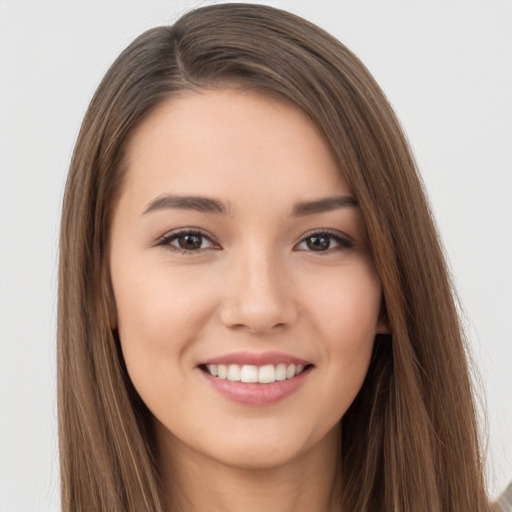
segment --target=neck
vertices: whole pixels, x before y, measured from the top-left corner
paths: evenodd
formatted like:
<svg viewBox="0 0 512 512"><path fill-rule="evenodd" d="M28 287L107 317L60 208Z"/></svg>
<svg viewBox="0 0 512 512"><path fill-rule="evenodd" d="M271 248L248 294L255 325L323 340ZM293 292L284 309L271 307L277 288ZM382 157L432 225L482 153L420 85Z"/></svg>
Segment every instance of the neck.
<svg viewBox="0 0 512 512"><path fill-rule="evenodd" d="M168 511L173 512L189 511L200 512L238 512L242 510L246 512L295 512L299 510L315 510L315 512L337 512L341 510L340 501L341 478L339 465L340 443L340 433L337 427L311 450L276 467L244 468L230 466L197 453L182 443L176 442L167 436L164 440L160 439L160 469L164 486L167 491Z"/></svg>

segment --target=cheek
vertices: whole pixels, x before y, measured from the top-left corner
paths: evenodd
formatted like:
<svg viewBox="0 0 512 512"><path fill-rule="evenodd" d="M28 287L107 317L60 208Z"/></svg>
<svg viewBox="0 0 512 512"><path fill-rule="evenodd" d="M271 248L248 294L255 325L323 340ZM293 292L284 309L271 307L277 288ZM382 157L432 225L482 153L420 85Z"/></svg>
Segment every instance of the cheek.
<svg viewBox="0 0 512 512"><path fill-rule="evenodd" d="M184 267L171 267L158 263L154 265L139 265L137 272L126 272L118 267L112 278L118 314L118 329L122 352L129 376L136 390L146 405L156 417L170 424L171 412L178 403L189 402L188 389L195 389L191 385L191 364L189 347L193 344L201 328L206 322L215 306L215 287L206 285L204 279Z"/></svg>
<svg viewBox="0 0 512 512"><path fill-rule="evenodd" d="M328 371L326 375L326 381L336 409L332 411L333 417L340 418L355 398L365 378L371 357L375 336L378 330L381 299L381 289L380 282L372 267L364 265L353 269L337 280L325 281L323 286L312 305L315 329L319 339L323 340L322 347L325 358L328 362Z"/></svg>
<svg viewBox="0 0 512 512"><path fill-rule="evenodd" d="M315 287L311 286L308 288L317 290L311 301L311 308L316 319L317 326L322 331L324 339L329 340L333 347L341 350L353 348L355 349L367 340L373 340L379 327L379 317L381 305L381 290L380 281L372 265L368 262L363 262L359 265L353 266L347 271L339 272L339 275L331 276L316 280Z"/></svg>
<svg viewBox="0 0 512 512"><path fill-rule="evenodd" d="M112 278L118 318L118 327L123 353L129 373L134 381L145 372L156 377L159 367L165 375L164 365L181 365L180 355L207 321L215 307L215 288L195 273L183 268L163 268L158 264L153 266L139 267L137 272L127 272L118 267Z"/></svg>

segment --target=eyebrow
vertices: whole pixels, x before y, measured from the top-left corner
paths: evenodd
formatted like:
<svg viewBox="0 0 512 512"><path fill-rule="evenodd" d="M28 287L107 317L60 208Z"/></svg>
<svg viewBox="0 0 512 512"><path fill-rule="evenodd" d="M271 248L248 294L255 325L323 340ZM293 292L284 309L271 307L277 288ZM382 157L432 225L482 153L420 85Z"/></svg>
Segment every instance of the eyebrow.
<svg viewBox="0 0 512 512"><path fill-rule="evenodd" d="M168 209L183 209L196 211L202 213L225 214L229 213L229 207L217 199L201 196L181 196L166 194L157 197L148 203L143 213L145 215L151 212ZM300 202L294 205L292 212L292 216L304 216L322 213L342 208L357 206L357 202L352 196L333 196L316 200Z"/></svg>
<svg viewBox="0 0 512 512"><path fill-rule="evenodd" d="M298 203L294 206L292 214L295 216L304 216L326 212L342 208L351 207L357 207L357 201L352 196L333 196L311 201L307 201Z"/></svg>
<svg viewBox="0 0 512 512"><path fill-rule="evenodd" d="M221 202L215 199L201 196L186 196L166 195L168 194L159 196L147 204L145 209L143 215L147 214L151 212L166 209L178 209L193 210L203 213L228 214L228 208Z"/></svg>

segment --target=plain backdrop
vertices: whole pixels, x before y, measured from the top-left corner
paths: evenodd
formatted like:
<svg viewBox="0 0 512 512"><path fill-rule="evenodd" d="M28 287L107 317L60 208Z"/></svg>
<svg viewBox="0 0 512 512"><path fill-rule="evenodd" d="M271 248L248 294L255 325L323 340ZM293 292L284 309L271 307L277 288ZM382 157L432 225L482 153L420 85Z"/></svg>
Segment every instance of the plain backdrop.
<svg viewBox="0 0 512 512"><path fill-rule="evenodd" d="M485 393L481 400L488 419L488 459L489 491L495 496L512 477L512 200L511 146L512 142L512 2L503 0L385 1L276 0L266 3L295 12L322 26L343 41L364 61L386 92L405 128L424 177L464 309L469 339ZM83 114L97 84L118 53L142 31L155 25L168 24L191 7L211 3L194 1L40 1L0 0L0 512L58 511L59 507L58 461L55 386L55 332L58 223L66 171Z"/></svg>

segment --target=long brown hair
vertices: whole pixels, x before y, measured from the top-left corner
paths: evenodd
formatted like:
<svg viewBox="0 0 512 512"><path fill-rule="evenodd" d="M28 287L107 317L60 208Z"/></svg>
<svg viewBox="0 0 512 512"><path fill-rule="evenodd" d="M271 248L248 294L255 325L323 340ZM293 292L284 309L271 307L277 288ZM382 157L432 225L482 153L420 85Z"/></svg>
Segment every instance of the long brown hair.
<svg viewBox="0 0 512 512"><path fill-rule="evenodd" d="M90 104L77 141L68 176L62 218L60 249L58 326L58 372L59 428L63 511L164 511L149 414L128 378L112 320L115 310L108 269L109 224L123 181L125 148L132 130L164 100L179 95L180 91L221 87L240 87L276 95L297 105L317 124L336 156L359 205L365 223L375 265L382 282L386 317L392 334L377 336L368 376L358 396L342 419L342 463L344 511L470 512L488 510L478 438L476 416L464 343L442 251L413 158L393 111L378 85L360 61L341 43L311 23L284 11L259 5L225 4L199 8L183 16L174 25L152 29L138 37L116 60L103 79Z"/></svg>

